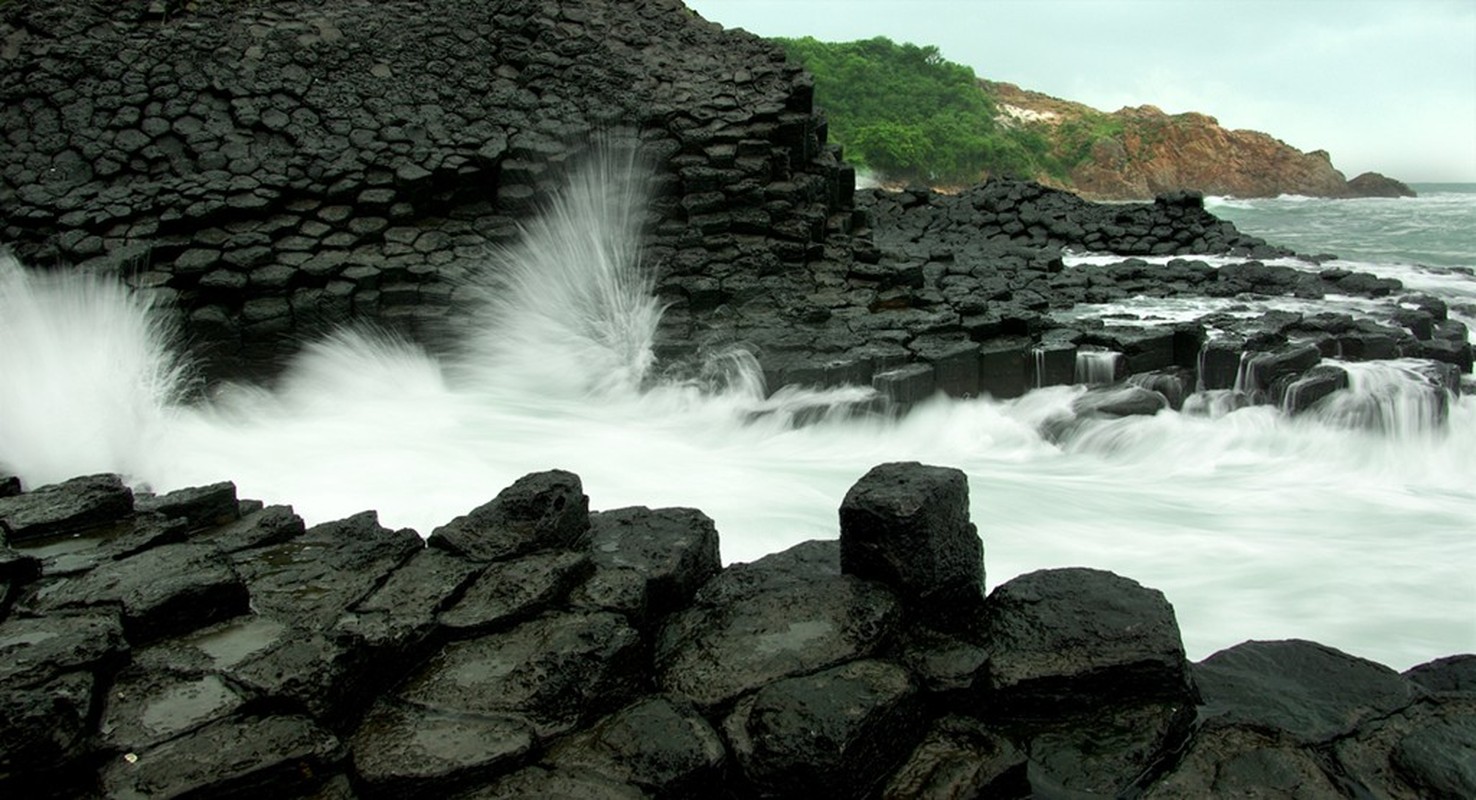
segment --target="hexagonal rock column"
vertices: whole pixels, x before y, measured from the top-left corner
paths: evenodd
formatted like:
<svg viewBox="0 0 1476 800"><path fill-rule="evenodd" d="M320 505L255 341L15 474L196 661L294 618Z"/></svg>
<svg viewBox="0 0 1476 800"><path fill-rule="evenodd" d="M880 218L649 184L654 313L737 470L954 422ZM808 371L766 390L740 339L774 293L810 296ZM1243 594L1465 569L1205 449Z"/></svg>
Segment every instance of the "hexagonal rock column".
<svg viewBox="0 0 1476 800"><path fill-rule="evenodd" d="M897 462L875 466L849 490L840 509L841 566L843 573L885 583L899 593L906 603L942 620L971 617L981 599L984 580L983 545L969 517L967 477L959 469L929 466L913 462Z"/></svg>

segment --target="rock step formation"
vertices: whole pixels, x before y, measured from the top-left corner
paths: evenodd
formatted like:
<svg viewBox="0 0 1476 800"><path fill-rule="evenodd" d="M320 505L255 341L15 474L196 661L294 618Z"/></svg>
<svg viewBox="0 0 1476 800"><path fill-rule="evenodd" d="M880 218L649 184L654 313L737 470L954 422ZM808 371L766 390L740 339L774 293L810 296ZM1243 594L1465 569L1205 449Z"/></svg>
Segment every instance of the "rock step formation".
<svg viewBox="0 0 1476 800"><path fill-rule="evenodd" d="M1452 656L1400 673L1309 641L1245 642L1192 665L1186 661L1172 607L1161 593L1109 572L1080 568L1043 570L1009 580L984 597L982 552L961 471L909 462L876 466L853 486L840 507L840 540L808 542L750 563L721 568L714 524L698 510L630 508L591 513L578 477L558 470L530 475L428 537L381 528L372 512L307 528L288 508L238 500L230 483L138 498L114 475L89 476L0 498L0 790L6 797L877 797L1209 797L1253 792L1274 797L1467 797L1476 793L1476 655Z"/></svg>

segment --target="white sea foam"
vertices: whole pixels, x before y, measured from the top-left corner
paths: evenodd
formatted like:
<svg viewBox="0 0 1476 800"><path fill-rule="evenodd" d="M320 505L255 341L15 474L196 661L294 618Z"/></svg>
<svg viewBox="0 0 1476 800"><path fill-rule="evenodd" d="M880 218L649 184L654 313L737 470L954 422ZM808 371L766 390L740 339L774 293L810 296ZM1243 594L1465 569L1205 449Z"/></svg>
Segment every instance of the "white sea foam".
<svg viewBox="0 0 1476 800"><path fill-rule="evenodd" d="M1081 421L1059 442L1041 436L1041 427L1068 414L1082 387L1046 387L1013 401L932 399L899 421L874 415L817 417L808 410L865 399L867 389L847 389L824 395L789 390L766 399L750 359L732 353L703 380L654 383L645 374L655 313L624 225L630 221L606 183L576 180L570 197L530 230L528 246L489 265L489 275L511 286L457 359L438 360L414 345L364 330L339 333L303 350L274 388L224 387L207 401L179 402L177 370L148 309L111 284L81 279L33 281L8 264L0 273L0 463L32 485L84 472L116 470L158 491L231 479L245 496L292 505L312 523L377 508L384 523L424 533L485 501L524 473L558 466L579 473L596 510L631 505L697 507L716 519L725 561L749 560L806 539L837 535L836 509L849 486L877 462L909 460L960 467L967 473L991 586L1029 570L1078 564L1113 570L1164 591L1177 610L1189 652L1196 659L1247 638L1309 637L1400 668L1451 652L1476 650L1476 537L1476 404L1454 399L1439 433L1409 435L1283 415L1270 407ZM605 288L591 293L579 276L587 273Z"/></svg>

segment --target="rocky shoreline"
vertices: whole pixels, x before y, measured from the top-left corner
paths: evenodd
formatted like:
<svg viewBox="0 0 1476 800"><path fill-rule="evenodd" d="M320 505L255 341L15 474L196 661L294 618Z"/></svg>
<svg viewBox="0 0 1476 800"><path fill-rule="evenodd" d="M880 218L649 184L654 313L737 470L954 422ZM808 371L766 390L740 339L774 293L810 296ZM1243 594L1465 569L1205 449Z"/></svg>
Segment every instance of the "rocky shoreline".
<svg viewBox="0 0 1476 800"><path fill-rule="evenodd" d="M771 391L785 385L871 384L901 406L935 391L1008 397L1062 380L1062 369L1035 370L1037 351L1060 364L1076 349L1118 348L1135 371L1200 368L1194 340L1231 342L1253 356L1308 343L1348 359L1420 356L1472 371L1468 335L1436 299L1405 295L1397 282L1331 269L1313 273L1263 262L1292 255L1212 217L1194 194L1175 194L1147 204L1099 205L1029 183L994 181L958 193L854 191L854 173L827 137L808 77L767 42L703 22L674 0L646 0L631 14L595 0L561 4L444 0L431 7L357 2L218 5L160 18L145 1L59 6L16 0L0 8L0 125L12 145L0 154L0 239L23 261L115 275L176 313L199 362L211 377L271 377L292 346L353 319L403 331L432 347L447 346L491 251L510 244L599 132L635 147L654 172L642 248L665 311L655 340L660 369L675 376L697 372L708 354L739 345L756 355ZM1206 320L1176 329L1174 355L1144 357L1141 331L1121 330L1122 320L1080 325L1057 318L1066 308L1136 295L1318 297L1326 292L1384 299L1388 307L1373 318ZM1123 257L1117 265L1065 269L1064 247ZM1217 255L1244 260L1214 268L1194 259ZM1185 258L1167 265L1136 260L1170 254Z"/></svg>
<svg viewBox="0 0 1476 800"><path fill-rule="evenodd" d="M531 474L428 536L382 528L372 512L307 528L290 508L238 500L230 483L137 497L114 475L89 476L23 493L8 479L0 507L0 791L24 797L929 797L1234 796L1246 791L1301 797L1466 797L1476 790L1476 655L1445 658L1402 673L1309 641L1247 642L1189 664L1172 608L1161 593L1113 573L1075 567L1020 575L983 596L984 558L962 471L896 462L871 469L840 502L838 540L807 542L751 563L721 567L714 523L697 509L636 507L591 513L578 476L558 471Z"/></svg>
<svg viewBox="0 0 1476 800"><path fill-rule="evenodd" d="M858 483L841 505L839 537L722 569L712 522L694 508L592 512L575 475L533 474L428 537L382 528L372 512L308 528L291 510L238 499L229 483L138 498L115 476L88 476L47 488L0 482L0 792L24 796L713 796L1202 796L1256 789L1292 797L1476 795L1476 663L1464 655L1399 673L1310 642L1250 642L1189 665L1166 598L1123 577L1083 568L1025 574L982 598L982 550L956 470L885 464ZM741 345L760 361L768 386L872 385L896 409L937 393L1015 397L1032 387L1075 382L1080 357L1116 352L1109 379L1135 376L1135 395L1092 401L1091 414L1152 413L1202 385L1296 410L1348 381L1326 359L1426 358L1429 385L1454 392L1473 365L1468 333L1441 302L1364 273L1285 266L1296 255L1235 231L1186 193L1134 205L1097 205L1032 184L995 180L950 196L923 189L861 193L812 102L810 80L768 43L703 22L674 0L207 4L194 14L156 2L67 3L9 0L0 14L0 239L35 269L60 265L115 276L174 311L213 376L270 375L285 347L349 320L373 320L437 347L490 249L508 245L600 132L625 138L655 170L642 247L665 311L656 336L659 371L694 373L711 353ZM1314 298L1328 292L1379 300L1368 317L1274 312L1167 323L1061 312L1136 296ZM1068 267L1067 248L1104 253L1110 263Z"/></svg>

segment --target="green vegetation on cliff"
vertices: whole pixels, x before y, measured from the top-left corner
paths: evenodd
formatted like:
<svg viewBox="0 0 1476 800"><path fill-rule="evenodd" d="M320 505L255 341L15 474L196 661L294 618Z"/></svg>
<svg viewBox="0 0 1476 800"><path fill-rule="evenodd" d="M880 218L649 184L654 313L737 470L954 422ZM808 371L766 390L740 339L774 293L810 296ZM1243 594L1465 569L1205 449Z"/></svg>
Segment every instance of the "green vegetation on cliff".
<svg viewBox="0 0 1476 800"><path fill-rule="evenodd" d="M807 38L779 40L792 58L805 65L815 79L816 102L829 115L831 138L844 146L851 161L896 179L970 183L1003 156L992 104L979 88L972 69L943 59L935 47L897 44L884 37L845 43L830 43Z"/></svg>
<svg viewBox="0 0 1476 800"><path fill-rule="evenodd" d="M1017 122L999 114L996 103L969 67L943 59L936 47L895 43L884 37L844 43L823 42L807 37L777 40L792 58L803 64L815 78L816 103L829 115L831 138L844 146L849 160L893 179L918 180L936 184L972 183L988 175L1068 180L1070 170L1088 157L1096 140L1121 132L1110 117L1074 119L1058 127Z"/></svg>

